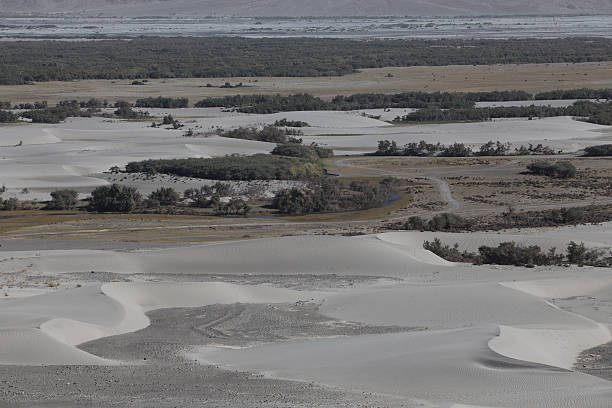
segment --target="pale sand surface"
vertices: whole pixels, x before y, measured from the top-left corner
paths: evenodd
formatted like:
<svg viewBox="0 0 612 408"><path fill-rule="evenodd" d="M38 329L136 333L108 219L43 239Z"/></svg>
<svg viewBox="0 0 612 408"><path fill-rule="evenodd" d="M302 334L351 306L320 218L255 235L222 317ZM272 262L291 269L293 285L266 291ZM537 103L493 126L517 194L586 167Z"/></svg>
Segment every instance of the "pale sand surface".
<svg viewBox="0 0 612 408"><path fill-rule="evenodd" d="M113 166L124 166L127 162L155 158L213 157L231 154L245 154L268 153L276 146L271 143L215 137L183 137L184 130L172 130L149 127L150 123L94 118L76 118L57 125L23 124L0 127L0 183L8 188L5 197L15 196L21 199L47 200L51 191L62 188L72 188L86 195L97 186L109 184L108 177L99 175ZM612 127L579 122L567 117L548 118L539 120L514 119L477 123L434 124L393 126L386 122L362 116L360 112L289 112L270 115L251 115L223 112L219 109L203 109L205 117L199 115L196 108L171 112L183 120L187 128L208 132L218 128L230 129L240 126L260 126L274 123L277 119L302 120L310 123L311 127L302 128L304 143L315 143L333 148L337 155L363 153L375 151L379 139L395 140L399 145L424 140L430 143L465 143L474 147L491 140L511 142L513 147L529 143L542 144L566 151L577 151L589 145L608 143L612 137ZM158 187L151 185L146 187L147 191Z"/></svg>
<svg viewBox="0 0 612 408"><path fill-rule="evenodd" d="M84 364L105 365L130 364L118 353L101 352L91 340L118 334L147 330L151 320L146 313L162 308L242 304L295 304L288 309L300 308L301 300L318 305L316 310L339 324L402 328L405 332L320 337L307 331L280 339L237 344L224 337L208 343L186 341L176 357L222 367L258 373L271 378L307 381L351 392L369 392L401 399L411 406L420 403L436 407L449 407L455 404L496 407L606 407L612 397L612 387L608 381L573 371L573 364L581 351L610 341L612 277L603 268L551 267L528 268L461 265L444 261L420 247L430 233L400 232L360 237L308 236L239 241L180 248L154 249L127 252L79 250L23 251L2 251L1 263L6 270L25 268L33 278L62 280L61 289L50 289L48 294L14 299L10 296L0 300L0 341L3 345L0 360L5 364ZM542 242L554 236L556 240L582 240L590 246L610 246L609 223L596 226L493 233L472 233L474 240L466 246L510 240L526 243ZM353 286L288 289L295 280L314 275L333 279L352 276L391 278ZM95 277L114 272L115 279L141 281L100 284L93 281L78 289L73 286L81 272ZM235 284L222 282L225 277L267 277L268 284ZM218 282L192 282L196 276L217 276ZM445 234L443 239L460 238L466 234ZM147 275L156 282L142 282ZM165 333L161 325L156 332Z"/></svg>

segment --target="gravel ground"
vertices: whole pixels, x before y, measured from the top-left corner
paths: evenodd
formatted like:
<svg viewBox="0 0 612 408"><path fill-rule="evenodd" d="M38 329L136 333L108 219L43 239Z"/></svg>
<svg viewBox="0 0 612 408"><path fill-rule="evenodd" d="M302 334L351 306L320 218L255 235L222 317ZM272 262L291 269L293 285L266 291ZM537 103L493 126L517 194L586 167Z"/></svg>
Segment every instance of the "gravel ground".
<svg viewBox="0 0 612 408"><path fill-rule="evenodd" d="M109 367L93 366L48 366L38 367L0 366L0 407L179 407L184 408L209 406L216 407L411 407L410 403L390 397L363 393L352 393L324 387L310 383L268 379L256 374L224 370L184 359L182 355L190 346L212 344L230 346L240 346L273 341L285 341L298 338L395 332L416 329L391 326L373 326L333 320L317 312L318 304L300 302L292 304L249 304L215 305L205 307L165 309L150 312L151 326L137 332L101 339L81 345L82 349L100 356L127 361L126 365Z"/></svg>

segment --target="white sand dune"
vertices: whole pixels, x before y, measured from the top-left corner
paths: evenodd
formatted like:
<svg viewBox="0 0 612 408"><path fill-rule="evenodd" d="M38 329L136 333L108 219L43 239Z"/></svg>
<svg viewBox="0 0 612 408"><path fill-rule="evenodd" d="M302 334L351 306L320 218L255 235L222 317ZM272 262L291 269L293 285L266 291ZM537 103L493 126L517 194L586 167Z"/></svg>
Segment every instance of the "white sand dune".
<svg viewBox="0 0 612 408"><path fill-rule="evenodd" d="M233 369L261 372L273 377L316 382L357 391L369 391L409 397L413 402L433 407L448 407L455 403L480 406L509 407L607 407L612 395L611 383L584 374L559 371L555 369L507 359L491 351L485 340L495 334L493 329L470 328L461 329L363 336L305 341L266 345L247 349L233 350L204 347L196 349L187 356L206 364L210 363Z"/></svg>
<svg viewBox="0 0 612 408"><path fill-rule="evenodd" d="M0 253L12 269L26 264L30 274L53 275L69 272L96 271L174 275L179 279L191 274L238 275L295 275L300 274L395 277L403 281L386 280L375 284L313 293L268 287L215 283L121 283L58 291L52 294L2 301L0 312L0 342L11 352L0 352L0 363L39 364L64 361L73 364L114 364L78 350L75 346L95 338L137 330L150 324L144 312L158 308L241 302L262 303L316 299L323 314L343 321L421 329L399 333L317 339L260 345L247 349L196 348L187 355L191 358L229 368L259 372L275 377L316 382L345 389L392 394L426 406L555 407L608 407L612 396L611 382L571 371L577 355L585 349L610 340L612 278L604 268L524 268L463 265L449 263L422 249L422 242L432 235L416 232L397 232L361 237L315 236L286 237L220 243L190 247L128 252L92 251L21 251ZM511 240L523 243L582 239L596 246L610 245L609 224L533 231L469 234L474 239L465 246ZM587 295L593 311L577 314L565 306L575 304L586 311L590 304L575 298ZM447 234L448 242L467 242L466 234ZM567 302L562 310L549 301L560 296ZM31 341L18 341L23 332L34 333Z"/></svg>
<svg viewBox="0 0 612 408"><path fill-rule="evenodd" d="M69 290L12 301L4 301L0 314L0 364L34 365L45 364L92 364L105 365L119 363L102 359L80 350L74 346L99 338L131 332L147 327L150 322L144 312L160 308L200 306L225 303L275 303L309 299L308 295L290 290L259 286L241 286L219 282L207 283L115 283Z"/></svg>

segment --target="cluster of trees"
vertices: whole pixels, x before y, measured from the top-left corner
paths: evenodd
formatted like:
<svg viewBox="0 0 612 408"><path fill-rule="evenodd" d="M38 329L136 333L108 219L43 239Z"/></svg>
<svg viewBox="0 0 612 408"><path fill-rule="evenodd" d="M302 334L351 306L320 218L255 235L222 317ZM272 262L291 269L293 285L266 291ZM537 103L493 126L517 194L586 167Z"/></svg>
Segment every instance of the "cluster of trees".
<svg viewBox="0 0 612 408"><path fill-rule="evenodd" d="M283 119L275 121L274 126L283 127L307 127L311 126L306 122L297 120L293 121L287 120L288 119L284 118Z"/></svg>
<svg viewBox="0 0 612 408"><path fill-rule="evenodd" d="M493 91L489 92L472 92L468 93L446 92L427 93L423 92L407 92L395 94L384 94L364 93L347 96L339 95L328 101L305 93L286 95L239 95L204 99L196 103L195 107L217 107L234 108L241 112L264 114L289 111L320 110L351 110L385 108L420 108L433 107L442 109L459 108L469 108L474 106L475 102L486 101L496 101L525 100L532 99L532 95L523 91Z"/></svg>
<svg viewBox="0 0 612 408"><path fill-rule="evenodd" d="M262 128L252 127L240 127L235 129L218 132L219 136L238 139L251 140L274 143L301 143L301 139L297 139L296 136L303 136L302 132L298 130L288 129L270 125L267 125Z"/></svg>
<svg viewBox="0 0 612 408"><path fill-rule="evenodd" d="M158 209L162 207L175 207L181 199L181 195L172 188L161 187L150 193L145 200L136 188L114 184L110 186L98 187L93 191L88 210L98 212L111 212L128 213L136 211L142 211L147 208ZM201 208L212 208L217 215L247 215L251 209L247 202L237 198L232 198L227 202L222 202L221 198L231 194L231 188L228 184L218 183L212 186L206 186L199 189L189 189L185 191L183 198L191 201L191 206Z"/></svg>
<svg viewBox="0 0 612 408"><path fill-rule="evenodd" d="M421 217L415 216L410 217L404 224L403 222L399 229L429 231L441 231L456 232L469 230L473 223L472 221L451 213L444 213L433 216L431 219L427 220Z"/></svg>
<svg viewBox="0 0 612 408"><path fill-rule="evenodd" d="M58 106L26 111L19 114L21 117L30 119L36 123L59 123L70 117L91 117L91 111L82 111L78 105L58 105Z"/></svg>
<svg viewBox="0 0 612 408"><path fill-rule="evenodd" d="M607 144L605 145L599 145L587 147L584 150L584 156L612 156L612 144Z"/></svg>
<svg viewBox="0 0 612 408"><path fill-rule="evenodd" d="M304 145L300 143L282 143L284 144L279 144L272 150L271 154L275 155L292 157L307 158L311 159L316 158L326 158L333 157L333 149L321 147L314 143L309 146Z"/></svg>
<svg viewBox="0 0 612 408"><path fill-rule="evenodd" d="M489 264L523 266L532 267L536 265L560 265L566 263L572 264L608 267L612 265L612 256L606 257L601 250L586 248L584 244L571 241L566 248L565 254L558 253L554 247L545 252L537 245L525 246L519 245L514 242L502 242L497 247L485 246L480 246L477 253L458 250L458 243L451 246L442 243L440 239L434 237L433 241L425 241L423 247L441 257L453 262L467 262L479 264Z"/></svg>
<svg viewBox="0 0 612 408"><path fill-rule="evenodd" d="M557 162L539 161L535 161L537 162L531 163L527 166L527 170L531 173L537 175L544 175L549 177L558 178L570 178L576 176L576 167L572 164L568 162Z"/></svg>
<svg viewBox="0 0 612 408"><path fill-rule="evenodd" d="M605 205L598 206L593 205L585 207L568 207L564 208L522 212L508 211L491 217L465 218L452 214L442 214L434 216L431 220L416 216L410 217L407 221L390 224L388 228L402 230L441 231L462 232L496 230L515 228L548 227L567 225L574 225L590 223L598 223L612 221L612 207Z"/></svg>
<svg viewBox="0 0 612 408"><path fill-rule="evenodd" d="M556 90L538 93L534 96L536 100L553 100L576 99L612 99L612 88L597 89L583 88L578 89L564 90Z"/></svg>
<svg viewBox="0 0 612 408"><path fill-rule="evenodd" d="M0 109L11 109L11 103L8 101L0 101Z"/></svg>
<svg viewBox="0 0 612 408"><path fill-rule="evenodd" d="M6 123L15 122L18 120L19 116L9 111L0 110L0 123Z"/></svg>
<svg viewBox="0 0 612 408"><path fill-rule="evenodd" d="M307 188L299 188L285 189L278 192L273 200L272 207L277 209L280 213L296 215L325 212L360 210L379 207L392 198L398 186L398 180L391 178L384 179L377 184L359 181L354 181L348 184L334 179L323 178L318 183L313 183Z"/></svg>
<svg viewBox="0 0 612 408"><path fill-rule="evenodd" d="M61 190L57 190L51 193L52 199L46 204L46 209L53 210L68 210L73 209L77 206L78 200L78 192L74 190L66 189Z"/></svg>
<svg viewBox="0 0 612 408"><path fill-rule="evenodd" d="M138 99L135 103L135 107L156 108L184 108L188 107L189 102L187 98L178 98L162 97L160 96L155 98L151 97Z"/></svg>
<svg viewBox="0 0 612 408"><path fill-rule="evenodd" d="M148 160L128 163L125 170L129 173L158 173L207 179L226 180L264 180L281 179L285 180L317 178L323 176L324 172L321 163L317 160L281 156L265 154L257 154L250 156L240 156L236 155L213 158L197 158L158 160Z"/></svg>
<svg viewBox="0 0 612 408"><path fill-rule="evenodd" d="M131 105L127 102L119 101L114 104L116 109L113 114L120 118L125 119L144 119L149 117L148 112L142 112L133 110Z"/></svg>
<svg viewBox="0 0 612 408"><path fill-rule="evenodd" d="M57 41L3 42L0 46L0 84L22 84L37 81L66 81L80 79L131 79L181 77L292 76L326 76L347 74L361 68L400 66L460 65L603 61L612 60L612 40L605 38L518 39L496 40L463 40L453 39L431 40L416 39L406 40L376 40L366 41L342 39L304 38L263 38L215 37L201 38L179 37L140 37L126 41L107 39L98 41L68 42Z"/></svg>
<svg viewBox="0 0 612 408"><path fill-rule="evenodd" d="M470 147L462 143L455 143L451 145L446 145L439 143L435 144L427 143L426 141L412 142L400 147L395 141L381 140L378 144L377 150L371 155L380 156L405 156L426 157L430 156L447 157L493 156L502 156L510 154L510 143L506 143L489 141L481 146L478 151L474 152Z"/></svg>
<svg viewBox="0 0 612 408"><path fill-rule="evenodd" d="M533 105L529 106L494 107L451 109L428 108L422 109L394 119L395 122L448 122L471 121L486 121L498 118L509 118L526 117L530 118L541 117L571 116L578 117L582 120L603 125L612 124L612 102L599 103L587 101L578 101L570 106L564 107L540 106Z"/></svg>
<svg viewBox="0 0 612 408"><path fill-rule="evenodd" d="M163 116L161 123L152 122L151 127L155 128L160 126L167 125L171 125L173 129L179 129L184 126L184 125L177 120L170 114ZM190 134L185 136L193 136L193 130L190 130Z"/></svg>

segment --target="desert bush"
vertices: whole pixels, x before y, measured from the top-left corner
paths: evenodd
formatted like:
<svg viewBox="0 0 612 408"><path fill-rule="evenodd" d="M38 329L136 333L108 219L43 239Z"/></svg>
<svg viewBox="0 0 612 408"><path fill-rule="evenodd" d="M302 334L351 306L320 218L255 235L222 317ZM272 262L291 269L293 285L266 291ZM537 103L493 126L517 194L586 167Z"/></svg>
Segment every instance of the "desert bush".
<svg viewBox="0 0 612 408"><path fill-rule="evenodd" d="M576 176L576 169L574 165L568 162L559 162L553 163L545 161L536 161L538 162L530 163L527 167L527 169L530 173L538 175L543 175L555 178L570 178Z"/></svg>
<svg viewBox="0 0 612 408"><path fill-rule="evenodd" d="M75 208L78 200L78 193L73 190L66 189L64 190L57 190L50 193L52 198L48 203L46 207L47 209L56 210L66 210Z"/></svg>
<svg viewBox="0 0 612 408"><path fill-rule="evenodd" d="M180 197L178 193L172 188L161 187L149 194L148 199L149 201L157 203L160 205L166 206L171 205L175 205L178 201Z"/></svg>
<svg viewBox="0 0 612 408"><path fill-rule="evenodd" d="M587 147L583 150L585 151L584 155L587 156L612 156L612 144L606 144L604 145L599 145Z"/></svg>
<svg viewBox="0 0 612 408"><path fill-rule="evenodd" d="M117 184L114 184L110 186L102 186L95 189L92 193L90 203L88 208L90 211L101 212L115 212L128 213L134 211L141 205L142 201L140 193L134 187L130 187Z"/></svg>

